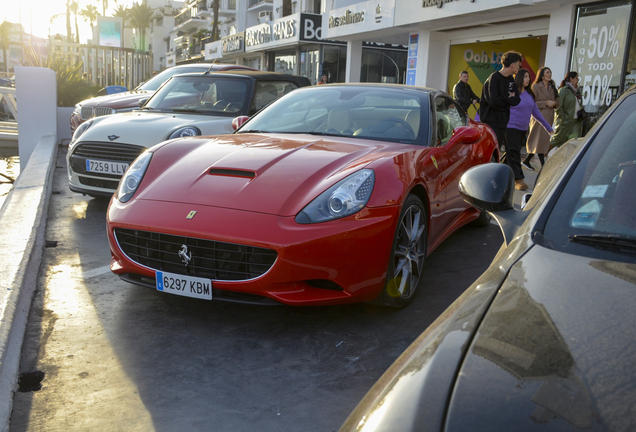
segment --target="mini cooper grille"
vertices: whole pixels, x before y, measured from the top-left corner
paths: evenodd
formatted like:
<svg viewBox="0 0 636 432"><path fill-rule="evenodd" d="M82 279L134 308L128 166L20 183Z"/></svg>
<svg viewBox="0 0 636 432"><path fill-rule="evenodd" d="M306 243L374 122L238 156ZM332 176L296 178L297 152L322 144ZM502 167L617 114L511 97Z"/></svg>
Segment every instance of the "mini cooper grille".
<svg viewBox="0 0 636 432"><path fill-rule="evenodd" d="M100 142L93 143L85 143L79 144L73 152L72 156L101 160L105 160L117 162L123 162L132 163L147 148L146 147L127 144Z"/></svg>
<svg viewBox="0 0 636 432"><path fill-rule="evenodd" d="M115 228L114 233L118 243L124 253L133 261L139 264L156 270L223 281L233 281L253 279L266 273L274 263L277 257L276 251L268 249L229 243L143 231ZM184 249L184 244L187 248L187 255L191 254L191 260L186 266L178 253Z"/></svg>
<svg viewBox="0 0 636 432"><path fill-rule="evenodd" d="M87 177L79 176L79 182L83 185L102 188L114 190L117 189L119 182L117 181L113 181L98 179Z"/></svg>
<svg viewBox="0 0 636 432"><path fill-rule="evenodd" d="M94 116L97 117L102 116L109 115L114 113L114 109L106 107L96 107L98 108L94 108Z"/></svg>

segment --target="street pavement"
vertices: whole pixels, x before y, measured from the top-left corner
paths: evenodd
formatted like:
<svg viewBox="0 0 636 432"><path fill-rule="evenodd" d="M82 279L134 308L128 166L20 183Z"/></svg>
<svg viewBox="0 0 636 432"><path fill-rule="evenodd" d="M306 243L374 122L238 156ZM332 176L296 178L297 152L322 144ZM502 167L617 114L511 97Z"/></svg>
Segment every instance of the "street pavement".
<svg viewBox="0 0 636 432"><path fill-rule="evenodd" d="M15 393L10 431L264 431L336 431L365 393L407 346L451 304L487 267L502 243L501 232L495 223L484 228L464 227L452 236L427 259L424 288L410 306L400 311L363 304L329 307L269 307L205 301L174 296L123 282L108 270L110 255L105 232L106 201L71 193L67 186L65 150L60 148L49 210L44 254L23 347L20 373L43 377L40 384ZM534 184L535 173L526 172L528 185ZM522 193L518 192L514 200L518 206Z"/></svg>

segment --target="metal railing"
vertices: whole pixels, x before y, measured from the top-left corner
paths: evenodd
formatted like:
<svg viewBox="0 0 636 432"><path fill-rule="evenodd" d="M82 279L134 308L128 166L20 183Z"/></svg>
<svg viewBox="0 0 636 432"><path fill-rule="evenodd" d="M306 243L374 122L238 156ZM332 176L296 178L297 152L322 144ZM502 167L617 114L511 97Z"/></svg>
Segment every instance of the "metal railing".
<svg viewBox="0 0 636 432"><path fill-rule="evenodd" d="M248 8L249 8L262 4L273 4L273 0L249 0L248 4Z"/></svg>

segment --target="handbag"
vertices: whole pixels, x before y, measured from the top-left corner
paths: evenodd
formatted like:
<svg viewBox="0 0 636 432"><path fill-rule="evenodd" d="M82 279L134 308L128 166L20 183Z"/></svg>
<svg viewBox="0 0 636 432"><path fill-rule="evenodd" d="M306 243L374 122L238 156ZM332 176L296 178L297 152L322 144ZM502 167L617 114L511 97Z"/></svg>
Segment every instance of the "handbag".
<svg viewBox="0 0 636 432"><path fill-rule="evenodd" d="M584 108L581 108L578 112L577 110L576 116L579 121L585 120L589 118L589 113L586 112Z"/></svg>

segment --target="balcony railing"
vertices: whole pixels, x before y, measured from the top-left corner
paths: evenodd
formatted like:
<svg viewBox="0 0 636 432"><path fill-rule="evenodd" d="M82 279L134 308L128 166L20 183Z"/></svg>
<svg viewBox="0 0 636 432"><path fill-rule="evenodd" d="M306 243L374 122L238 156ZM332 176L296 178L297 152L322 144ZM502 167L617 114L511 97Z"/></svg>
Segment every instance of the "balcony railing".
<svg viewBox="0 0 636 432"><path fill-rule="evenodd" d="M220 0L219 6L221 10L236 10L236 0Z"/></svg>
<svg viewBox="0 0 636 432"><path fill-rule="evenodd" d="M248 4L248 8L249 8L262 4L273 4L273 0L249 0Z"/></svg>

